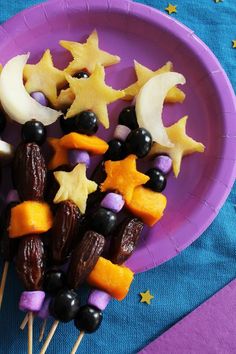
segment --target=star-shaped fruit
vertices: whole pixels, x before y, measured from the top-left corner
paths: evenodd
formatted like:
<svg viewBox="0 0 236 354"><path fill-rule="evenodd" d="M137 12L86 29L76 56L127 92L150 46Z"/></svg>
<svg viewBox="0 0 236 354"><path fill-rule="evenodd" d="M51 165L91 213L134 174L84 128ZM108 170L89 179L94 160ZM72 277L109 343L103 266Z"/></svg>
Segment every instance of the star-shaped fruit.
<svg viewBox="0 0 236 354"><path fill-rule="evenodd" d="M168 5L165 9L166 12L167 10L168 14L177 13L177 5L168 4Z"/></svg>
<svg viewBox="0 0 236 354"><path fill-rule="evenodd" d="M54 199L54 203L59 203L63 201L69 200L75 203L78 207L81 213L83 214L85 213L87 200L89 194L95 192L97 188L97 184L93 181L88 180L86 176L86 164L77 164L73 170L69 172L60 171L54 172L54 175L60 186L60 187Z"/></svg>
<svg viewBox="0 0 236 354"><path fill-rule="evenodd" d="M64 147L60 145L60 139L54 138L48 138L48 142L51 147L53 150L53 156L50 161L48 165L49 170L53 170L58 167L63 165L68 164L68 155L67 151Z"/></svg>
<svg viewBox="0 0 236 354"><path fill-rule="evenodd" d="M130 155L123 160L117 161L109 161L111 160L105 162L105 169L107 176L105 181L101 185L101 191L104 192L110 190L116 191L122 195L126 202L130 202L132 198L134 190L136 187L146 183L150 178L146 175L137 171L136 166L136 161L137 157L134 155Z"/></svg>
<svg viewBox="0 0 236 354"><path fill-rule="evenodd" d="M25 89L30 93L38 91L42 92L47 98L53 106L56 105L57 99L57 90L61 88L66 84L65 73L62 71L54 67L51 54L49 49L47 49L40 60L37 64L26 64L24 71Z"/></svg>
<svg viewBox="0 0 236 354"><path fill-rule="evenodd" d="M161 145L157 143L154 144L150 152L151 156L159 154L166 154L170 156L173 162L173 170L176 177L178 177L180 170L182 159L185 155L188 155L197 152L204 152L205 146L201 143L194 140L186 134L186 125L188 117L189 116L185 116L176 123L171 126L166 128L166 131L170 140L174 145L173 147L169 148Z"/></svg>
<svg viewBox="0 0 236 354"><path fill-rule="evenodd" d="M165 65L158 69L154 71L137 62L138 61L134 61L134 66L137 78L136 82L125 89L124 88L125 94L124 100L132 100L139 92L142 87L153 77L159 74L168 72L172 71L173 67L172 63L168 61ZM174 103L178 102L182 103L185 98L185 94L178 88L174 86L168 93L165 99L166 104L167 103Z"/></svg>
<svg viewBox="0 0 236 354"><path fill-rule="evenodd" d="M105 84L105 72L102 66L97 65L92 75L88 78L84 79L80 79L74 78L67 74L66 73L66 78L75 96L75 99L73 103L67 113L66 118L69 118L83 111L92 110L96 115L101 123L105 128L109 128L109 121L108 114L107 105L123 97L124 95L124 91L115 90Z"/></svg>
<svg viewBox="0 0 236 354"><path fill-rule="evenodd" d="M140 301L141 303L145 303L150 305L151 301L154 297L155 296L151 295L149 290L145 291L147 292L140 292L141 299Z"/></svg>
<svg viewBox="0 0 236 354"><path fill-rule="evenodd" d="M120 56L112 55L104 51L99 48L99 44L98 35L95 29L88 38L86 43L82 44L77 42L67 41L61 40L60 43L61 46L70 51L74 59L64 71L72 75L73 75L81 70L86 68L91 74L95 69L97 64L107 67L120 62Z"/></svg>
<svg viewBox="0 0 236 354"><path fill-rule="evenodd" d="M236 40L232 40L232 47L235 48L236 48Z"/></svg>

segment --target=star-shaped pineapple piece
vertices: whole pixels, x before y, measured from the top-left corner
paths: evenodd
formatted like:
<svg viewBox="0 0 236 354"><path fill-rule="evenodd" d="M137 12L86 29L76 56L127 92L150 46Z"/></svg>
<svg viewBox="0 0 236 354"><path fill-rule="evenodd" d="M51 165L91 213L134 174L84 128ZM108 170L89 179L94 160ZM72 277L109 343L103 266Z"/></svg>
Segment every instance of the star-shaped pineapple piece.
<svg viewBox="0 0 236 354"><path fill-rule="evenodd" d="M78 163L71 172L67 172L61 171L54 172L55 177L60 186L60 187L54 199L54 203L59 203L63 201L69 200L75 203L78 207L81 213L83 214L85 213L87 200L89 194L95 192L97 188L97 184L93 181L88 180L86 176L86 165L81 163L82 164Z"/></svg>
<svg viewBox="0 0 236 354"><path fill-rule="evenodd" d="M154 71L137 62L138 61L134 61L134 66L137 78L136 82L125 89L124 88L125 94L124 100L132 100L139 92L142 87L153 77L159 74L168 72L172 71L173 67L172 63L168 61L165 65L158 69ZM175 87L168 92L168 93L165 99L166 104L167 103L174 103L178 102L182 103L185 99L185 95L179 88Z"/></svg>
<svg viewBox="0 0 236 354"><path fill-rule="evenodd" d="M120 56L112 55L104 51L99 48L99 44L98 35L95 29L88 38L86 43L82 44L77 42L60 40L60 45L70 51L74 59L68 66L64 71L72 75L73 75L81 70L86 68L90 73L93 73L95 69L97 64L107 67L120 62Z"/></svg>
<svg viewBox="0 0 236 354"><path fill-rule="evenodd" d="M236 48L236 40L232 40L232 47L235 48Z"/></svg>
<svg viewBox="0 0 236 354"><path fill-rule="evenodd" d="M48 142L50 146L53 150L53 156L50 161L48 165L48 169L53 170L58 167L63 165L68 164L68 153L66 149L60 145L60 139L54 138L48 138Z"/></svg>
<svg viewBox="0 0 236 354"><path fill-rule="evenodd" d="M150 291L148 290L145 292L140 292L141 299L140 302L142 303L146 303L146 304L150 305L151 301L154 297L155 296L151 295Z"/></svg>
<svg viewBox="0 0 236 354"><path fill-rule="evenodd" d="M53 106L56 105L57 99L57 90L61 88L66 84L65 73L62 71L54 67L52 57L49 49L47 49L40 60L37 64L26 64L24 71L25 89L30 93L37 91L42 91Z"/></svg>
<svg viewBox="0 0 236 354"><path fill-rule="evenodd" d="M74 78L67 74L66 73L66 78L75 96L75 99L73 103L67 113L66 118L70 118L79 113L86 110L92 110L97 116L102 125L106 128L109 128L109 121L108 114L107 105L123 97L124 95L124 91L115 90L105 84L105 71L103 67L99 65L97 65L93 73L89 78L84 79L80 79Z"/></svg>
<svg viewBox="0 0 236 354"><path fill-rule="evenodd" d="M128 204L131 200L136 187L146 183L150 178L146 175L137 171L136 166L136 161L137 157L134 155L130 155L123 160L117 161L109 161L111 160L105 162L105 169L107 176L105 180L101 185L101 191L104 192L110 190L116 191L120 193Z"/></svg>
<svg viewBox="0 0 236 354"><path fill-rule="evenodd" d="M150 153L151 156L159 154L168 154L171 158L173 163L173 167L174 175L178 177L180 170L182 159L185 156L197 152L204 152L205 146L201 143L194 140L186 134L186 125L188 117L189 116L185 116L176 123L171 126L166 128L166 131L170 140L171 140L174 146L170 148L163 146L157 143L154 143Z"/></svg>
<svg viewBox="0 0 236 354"><path fill-rule="evenodd" d="M167 11L169 15L173 13L177 13L177 5L168 4L168 5L165 9L165 11Z"/></svg>

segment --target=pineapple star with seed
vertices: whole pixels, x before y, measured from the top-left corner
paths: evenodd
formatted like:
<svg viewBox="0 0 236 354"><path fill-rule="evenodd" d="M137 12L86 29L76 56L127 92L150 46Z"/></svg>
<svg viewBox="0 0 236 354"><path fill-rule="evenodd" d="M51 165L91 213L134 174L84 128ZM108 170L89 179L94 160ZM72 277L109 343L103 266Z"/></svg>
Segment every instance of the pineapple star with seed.
<svg viewBox="0 0 236 354"><path fill-rule="evenodd" d="M54 199L54 203L59 203L63 201L69 200L75 203L78 207L81 213L83 214L85 213L87 200L89 194L95 192L97 188L97 184L93 181L87 179L86 174L86 165L79 162L71 172L67 172L61 171L54 172L55 177L60 186L60 187Z"/></svg>
<svg viewBox="0 0 236 354"><path fill-rule="evenodd" d="M157 143L154 143L149 155L154 156L158 154L167 154L172 159L173 165L173 170L175 177L178 177L180 170L182 158L187 155L197 152L204 152L205 146L201 143L196 141L190 137L186 133L186 125L188 117L189 116L185 116L176 123L171 126L166 128L166 131L171 142L173 142L174 146L169 148L161 145Z"/></svg>
<svg viewBox="0 0 236 354"><path fill-rule="evenodd" d="M61 40L60 43L61 46L70 51L74 59L68 66L65 70L66 73L73 75L81 70L86 68L91 74L95 69L97 64L107 67L120 62L120 56L112 55L104 51L99 48L99 44L98 35L95 29L88 38L86 43L82 44L77 42L67 41Z"/></svg>
<svg viewBox="0 0 236 354"><path fill-rule="evenodd" d="M109 128L109 121L108 114L107 105L123 97L124 93L123 91L115 90L105 84L105 72L102 66L97 65L92 75L88 78L84 79L80 79L74 78L67 74L66 73L66 78L69 83L71 89L75 95L75 99L67 113L66 118L70 118L83 111L92 110L97 116L102 125L106 128Z"/></svg>
<svg viewBox="0 0 236 354"><path fill-rule="evenodd" d="M25 89L30 93L38 91L42 92L47 98L53 106L56 105L57 99L57 90L62 87L66 84L65 73L62 71L54 67L52 57L49 49L47 49L40 60L37 64L26 64L24 71Z"/></svg>
<svg viewBox="0 0 236 354"><path fill-rule="evenodd" d="M124 89L125 93L125 95L124 99L127 100L132 100L139 92L142 87L153 77L159 74L160 74L172 71L173 67L172 63L168 61L165 65L158 69L154 71L137 62L138 61L134 61L134 66L137 78L137 80L135 83ZM165 99L166 104L167 103L174 103L178 102L181 103L183 102L185 98L185 94L179 88L175 87L173 87L168 93Z"/></svg>
<svg viewBox="0 0 236 354"><path fill-rule="evenodd" d="M136 163L137 156L133 155L129 155L129 156L122 160L118 161L109 161L111 160L105 162L105 169L107 176L105 180L100 187L102 192L109 190L118 191L123 197L127 203L131 201L135 188L141 185L146 183L150 178L146 175L138 171L137 172Z"/></svg>

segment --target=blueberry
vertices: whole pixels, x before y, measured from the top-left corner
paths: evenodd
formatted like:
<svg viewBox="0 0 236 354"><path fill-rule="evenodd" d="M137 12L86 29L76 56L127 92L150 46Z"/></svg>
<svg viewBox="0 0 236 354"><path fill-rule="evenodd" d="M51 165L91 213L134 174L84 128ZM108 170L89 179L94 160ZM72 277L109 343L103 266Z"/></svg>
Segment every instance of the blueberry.
<svg viewBox="0 0 236 354"><path fill-rule="evenodd" d="M62 322L68 322L75 318L79 310L79 300L78 296L76 292L72 290L62 290L57 294L55 298L53 298L50 304L50 312L55 318L56 319Z"/></svg>
<svg viewBox="0 0 236 354"><path fill-rule="evenodd" d="M107 151L104 156L104 160L109 160L116 161L121 160L125 158L127 154L126 153L126 148L125 143L117 139L113 139L109 142L108 143L109 147Z"/></svg>
<svg viewBox="0 0 236 354"><path fill-rule="evenodd" d="M55 295L61 290L65 287L66 281L65 273L63 271L59 270L50 270L45 274L44 279L44 284L43 288L45 292L51 295Z"/></svg>
<svg viewBox="0 0 236 354"><path fill-rule="evenodd" d="M87 333L92 333L96 331L99 327L102 321L103 317L102 311L96 308L95 306L91 305L86 305L81 307L76 317L75 321L75 325L78 330L83 331Z"/></svg>
<svg viewBox="0 0 236 354"><path fill-rule="evenodd" d="M149 188L156 192L161 192L165 189L167 181L165 175L159 170L155 168L150 168L146 173L146 175L150 177L150 179L145 185L145 187Z"/></svg>
<svg viewBox="0 0 236 354"><path fill-rule="evenodd" d="M86 71L79 71L78 73L73 76L79 79L83 78L84 79L88 78L89 76L88 72Z"/></svg>
<svg viewBox="0 0 236 354"><path fill-rule="evenodd" d="M41 122L34 119L30 121L28 121L22 126L21 135L23 141L27 143L29 143L33 142L39 145L42 145L46 139L47 135L47 132L45 126Z"/></svg>
<svg viewBox="0 0 236 354"><path fill-rule="evenodd" d="M125 108L120 112L119 119L118 118L119 124L124 125L128 127L132 130L138 128L137 118L136 117L135 106L129 106Z"/></svg>
<svg viewBox="0 0 236 354"><path fill-rule="evenodd" d="M64 115L61 115L59 119L60 124L62 131L66 134L67 134L74 131L74 118L71 118L65 119Z"/></svg>
<svg viewBox="0 0 236 354"><path fill-rule="evenodd" d="M129 154L133 154L137 155L137 157L141 158L146 156L149 152L151 148L152 144L152 139L151 135L146 129L142 128L138 128L130 132L126 140L126 147Z"/></svg>
<svg viewBox="0 0 236 354"><path fill-rule="evenodd" d="M91 111L84 111L74 117L74 130L79 133L88 135L92 135L96 133L98 129L98 120L96 114Z"/></svg>
<svg viewBox="0 0 236 354"><path fill-rule="evenodd" d="M4 130L6 125L6 119L5 115L3 111L0 111L0 132L1 134Z"/></svg>
<svg viewBox="0 0 236 354"><path fill-rule="evenodd" d="M106 236L111 233L115 226L116 226L117 218L116 214L110 210L101 207L95 211L92 216L90 226L92 230L102 234L104 236Z"/></svg>

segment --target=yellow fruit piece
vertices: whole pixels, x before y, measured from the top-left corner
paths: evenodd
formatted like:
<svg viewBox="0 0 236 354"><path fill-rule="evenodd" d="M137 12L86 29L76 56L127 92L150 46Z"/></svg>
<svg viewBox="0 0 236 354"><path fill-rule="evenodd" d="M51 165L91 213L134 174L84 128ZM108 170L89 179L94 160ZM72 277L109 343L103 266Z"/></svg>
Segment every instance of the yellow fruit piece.
<svg viewBox="0 0 236 354"><path fill-rule="evenodd" d="M75 98L75 96L73 92L70 88L68 88L64 90L61 90L59 96L57 97L56 108L59 109L63 109L67 108L71 106Z"/></svg>
<svg viewBox="0 0 236 354"><path fill-rule="evenodd" d="M85 164L77 164L71 172L67 172L61 171L54 172L55 177L60 186L60 187L54 199L54 203L58 203L69 200L75 203L78 207L81 213L83 214L85 213L87 200L89 194L94 192L97 188L97 184L94 182L87 179L86 174L86 168Z"/></svg>
<svg viewBox="0 0 236 354"><path fill-rule="evenodd" d="M26 201L20 204L19 204L11 209L11 216L9 230L9 237L12 238L20 237L29 234L38 234L46 232L52 227L53 221L53 217L52 213L48 204L42 202L32 201Z"/></svg>
<svg viewBox="0 0 236 354"><path fill-rule="evenodd" d="M67 113L66 118L70 118L79 113L86 110L92 110L97 116L102 125L106 128L109 128L109 120L108 116L107 105L123 97L124 95L124 91L115 90L105 84L105 72L103 66L96 66L96 67L93 73L89 78L85 79L81 79L73 78L69 75L66 75L66 78L69 83L71 89L75 95L75 99L73 103Z"/></svg>
<svg viewBox="0 0 236 354"><path fill-rule="evenodd" d="M136 61L134 61L134 65L137 78L136 82L125 89L124 88L125 93L125 97L122 99L127 100L131 100L138 94L140 90L146 83L148 81L153 77L159 74L172 71L173 67L172 63L168 62L163 66L155 71L153 71L141 64ZM168 92L168 93L165 99L166 104L167 103L174 103L178 102L181 103L185 100L185 95L179 88L175 87Z"/></svg>
<svg viewBox="0 0 236 354"><path fill-rule="evenodd" d="M99 44L98 35L95 29L88 38L86 43L82 44L77 42L67 41L61 40L60 43L61 46L70 51L74 59L65 70L66 73L73 75L81 70L86 68L90 73L93 73L95 69L97 64L101 65L105 67L115 64L120 62L120 58L118 56L109 54L109 53L104 51L99 48Z"/></svg>
<svg viewBox="0 0 236 354"><path fill-rule="evenodd" d="M68 164L68 154L67 149L60 145L60 139L54 138L48 138L48 142L51 147L52 147L53 151L53 156L50 161L48 165L49 170L53 170L60 166Z"/></svg>
<svg viewBox="0 0 236 354"><path fill-rule="evenodd" d="M166 198L163 194L155 192L145 187L140 186L135 189L132 198L130 202L126 202L126 207L136 216L142 219L147 225L152 226L161 218L166 207L167 202Z"/></svg>
<svg viewBox="0 0 236 354"><path fill-rule="evenodd" d="M47 49L40 60L37 64L26 64L24 71L25 89L30 93L38 91L43 92L52 105L56 107L57 103L57 90L61 88L66 84L65 73L62 71L54 67L51 54L49 49Z"/></svg>
<svg viewBox="0 0 236 354"><path fill-rule="evenodd" d="M144 184L149 180L149 177L137 171L136 166L136 161L137 157L134 155L130 155L123 160L117 161L109 161L111 160L105 162L105 169L107 176L105 181L101 185L101 191L103 192L111 190L119 192L122 195L126 202L130 202L132 198L134 190L137 186Z"/></svg>
<svg viewBox="0 0 236 354"><path fill-rule="evenodd" d="M166 128L166 131L170 140L174 145L173 147L169 148L161 145L157 143L154 143L150 152L149 156L154 156L158 154L166 154L170 156L172 160L173 164L173 169L175 177L178 177L180 171L182 159L184 156L198 152L204 152L205 146L201 143L196 141L190 137L186 133L186 125L188 117L189 116L185 116L176 123L171 126Z"/></svg>

